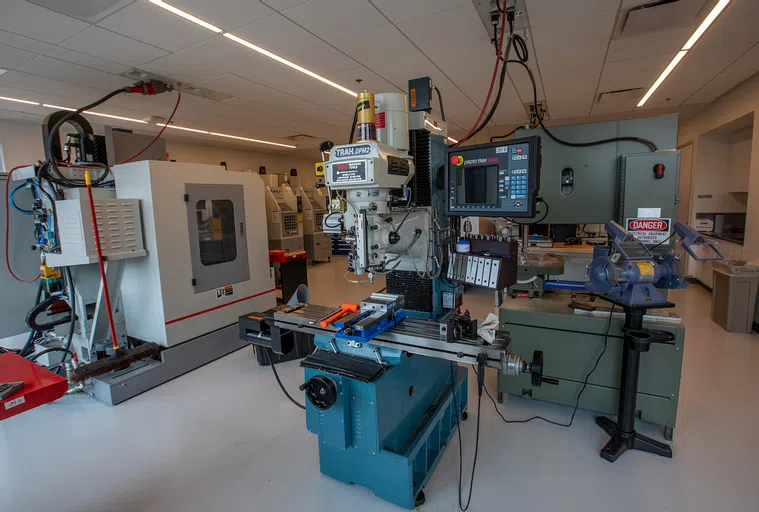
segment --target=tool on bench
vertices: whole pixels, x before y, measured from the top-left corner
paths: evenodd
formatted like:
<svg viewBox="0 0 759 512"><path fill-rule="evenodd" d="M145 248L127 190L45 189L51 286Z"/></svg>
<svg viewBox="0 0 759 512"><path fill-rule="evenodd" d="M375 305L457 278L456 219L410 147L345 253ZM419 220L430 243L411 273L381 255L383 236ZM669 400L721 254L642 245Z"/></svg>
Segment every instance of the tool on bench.
<svg viewBox="0 0 759 512"><path fill-rule="evenodd" d="M351 313L355 313L359 311L360 307L358 304L345 303L332 314L321 320L318 324L323 328L325 328L332 323L341 318Z"/></svg>

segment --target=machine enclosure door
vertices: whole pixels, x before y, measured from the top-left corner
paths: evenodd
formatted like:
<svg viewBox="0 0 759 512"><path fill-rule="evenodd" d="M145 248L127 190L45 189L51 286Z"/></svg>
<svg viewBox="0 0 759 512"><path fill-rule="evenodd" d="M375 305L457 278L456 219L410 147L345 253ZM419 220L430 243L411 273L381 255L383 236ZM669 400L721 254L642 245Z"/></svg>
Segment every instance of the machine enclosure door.
<svg viewBox="0 0 759 512"><path fill-rule="evenodd" d="M190 183L185 185L190 245L190 251L195 293L201 292L248 280L250 276L248 263L243 186L230 184L196 184Z"/></svg>

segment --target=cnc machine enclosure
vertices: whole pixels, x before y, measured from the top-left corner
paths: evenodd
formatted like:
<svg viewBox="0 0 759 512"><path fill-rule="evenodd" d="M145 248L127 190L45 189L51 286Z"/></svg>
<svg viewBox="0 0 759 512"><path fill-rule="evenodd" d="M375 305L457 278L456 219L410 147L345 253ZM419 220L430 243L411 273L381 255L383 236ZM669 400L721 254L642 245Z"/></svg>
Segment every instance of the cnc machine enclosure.
<svg viewBox="0 0 759 512"><path fill-rule="evenodd" d="M217 166L157 161L142 161L116 166L112 170L116 180L117 197L139 199L142 212L144 241L147 256L130 260L125 263L121 294L129 336L169 347L236 323L239 316L253 310L265 310L275 305L274 283L269 270L265 216L264 186L259 176L251 173L231 172Z"/></svg>

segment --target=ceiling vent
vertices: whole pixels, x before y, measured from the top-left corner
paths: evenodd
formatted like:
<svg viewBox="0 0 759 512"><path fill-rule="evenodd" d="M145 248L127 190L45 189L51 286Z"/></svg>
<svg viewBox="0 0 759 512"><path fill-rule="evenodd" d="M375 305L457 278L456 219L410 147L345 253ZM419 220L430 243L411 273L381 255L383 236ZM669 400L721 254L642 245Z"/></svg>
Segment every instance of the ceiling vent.
<svg viewBox="0 0 759 512"><path fill-rule="evenodd" d="M314 140L316 137L306 134L299 134L295 135L292 135L284 138L287 140L295 142L307 142L311 140Z"/></svg>
<svg viewBox="0 0 759 512"><path fill-rule="evenodd" d="M602 104L606 103L638 101L643 95L644 88L641 87L637 88L633 88L604 92L599 94L596 103Z"/></svg>
<svg viewBox="0 0 759 512"><path fill-rule="evenodd" d="M210 100L222 102L234 98L234 96L210 89L199 87L174 79L153 73L134 68L121 74L123 76L132 80L137 81L158 80L173 86L184 94L188 94Z"/></svg>
<svg viewBox="0 0 759 512"><path fill-rule="evenodd" d="M696 22L698 15L706 9L710 10L717 2L717 0L690 1L686 0L660 0L635 7L621 14L614 38L632 37L659 31L691 26Z"/></svg>
<svg viewBox="0 0 759 512"><path fill-rule="evenodd" d="M28 2L50 10L93 24L102 20L125 6L134 2L136 0L27 0Z"/></svg>

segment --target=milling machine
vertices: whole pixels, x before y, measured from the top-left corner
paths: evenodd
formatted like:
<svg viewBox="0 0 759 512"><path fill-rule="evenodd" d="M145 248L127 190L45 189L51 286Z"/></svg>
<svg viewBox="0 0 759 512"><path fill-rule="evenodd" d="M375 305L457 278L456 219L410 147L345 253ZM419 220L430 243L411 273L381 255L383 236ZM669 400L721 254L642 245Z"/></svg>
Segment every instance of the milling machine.
<svg viewBox="0 0 759 512"><path fill-rule="evenodd" d="M359 94L356 119L357 142L333 147L325 169L327 188L344 200L345 209L324 215L324 232L344 232L351 246L348 270L357 276L387 275L388 293L374 293L360 303L331 307L300 303L240 317L240 338L280 355L292 350L295 332L313 335L317 349L300 363L305 369L306 427L319 437L320 470L325 474L342 481L368 487L379 497L409 509L424 502L425 485L462 419L467 419L467 371L456 363L477 365L479 398L482 394L486 366L498 369L504 375L530 374L535 385L542 384L542 352L536 351L529 362L509 352L509 333L496 331L492 344L478 336L471 318L458 309L455 298L469 275L473 286L500 286L504 288L516 280L515 241L494 242L480 253L453 256L460 217L474 210L483 214L528 216L534 214L539 138L533 138L448 152L444 131L408 130L407 97L397 93L374 95L365 91ZM444 174L445 161L455 161L454 170ZM460 185L449 191L447 174ZM445 269L455 262L456 269L448 274Z"/></svg>

